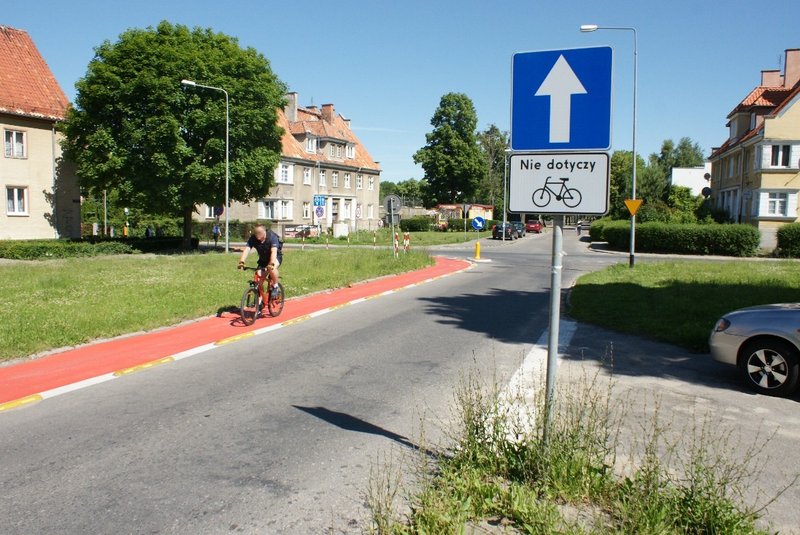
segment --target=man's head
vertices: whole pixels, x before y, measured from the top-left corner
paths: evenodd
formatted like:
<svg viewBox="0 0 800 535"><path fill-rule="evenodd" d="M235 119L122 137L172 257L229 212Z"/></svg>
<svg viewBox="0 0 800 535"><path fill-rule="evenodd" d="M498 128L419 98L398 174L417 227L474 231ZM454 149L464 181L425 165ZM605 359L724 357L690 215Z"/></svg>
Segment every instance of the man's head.
<svg viewBox="0 0 800 535"><path fill-rule="evenodd" d="M266 239L267 233L265 226L261 225L258 225L254 227L253 233L256 238L260 241L264 241Z"/></svg>

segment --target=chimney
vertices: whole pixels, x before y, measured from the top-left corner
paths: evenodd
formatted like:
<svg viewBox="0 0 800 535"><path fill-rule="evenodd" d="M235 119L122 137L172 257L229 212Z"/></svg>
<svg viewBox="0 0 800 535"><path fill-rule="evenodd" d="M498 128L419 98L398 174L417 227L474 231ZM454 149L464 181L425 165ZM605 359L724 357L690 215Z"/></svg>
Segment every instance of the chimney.
<svg viewBox="0 0 800 535"><path fill-rule="evenodd" d="M761 81L760 86L765 87L783 87L783 77L779 70L761 70Z"/></svg>
<svg viewBox="0 0 800 535"><path fill-rule="evenodd" d="M785 53L784 72L784 87L791 88L795 86L800 80L800 49L786 49Z"/></svg>
<svg viewBox="0 0 800 535"><path fill-rule="evenodd" d="M286 98L287 102L285 109L284 109L286 117L289 122L297 122L297 114L298 92L291 92L286 94Z"/></svg>
<svg viewBox="0 0 800 535"><path fill-rule="evenodd" d="M333 122L334 112L334 104L322 104L322 116L324 121L331 123Z"/></svg>

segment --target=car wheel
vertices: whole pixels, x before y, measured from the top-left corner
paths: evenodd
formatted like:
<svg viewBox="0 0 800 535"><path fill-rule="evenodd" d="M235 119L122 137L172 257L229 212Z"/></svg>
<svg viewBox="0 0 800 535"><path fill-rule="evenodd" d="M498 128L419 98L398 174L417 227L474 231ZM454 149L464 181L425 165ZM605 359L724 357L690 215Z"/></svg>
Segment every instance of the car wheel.
<svg viewBox="0 0 800 535"><path fill-rule="evenodd" d="M739 368L743 381L751 388L762 394L774 396L788 396L797 389L800 378L800 362L795 348L783 341L766 339L748 343L742 348L739 363Z"/></svg>

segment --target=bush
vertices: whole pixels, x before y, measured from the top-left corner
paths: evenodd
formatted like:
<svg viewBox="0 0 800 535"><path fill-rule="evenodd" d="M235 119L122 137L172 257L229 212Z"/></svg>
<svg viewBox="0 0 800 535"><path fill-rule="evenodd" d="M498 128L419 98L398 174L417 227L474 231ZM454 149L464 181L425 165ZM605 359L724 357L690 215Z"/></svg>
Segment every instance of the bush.
<svg viewBox="0 0 800 535"><path fill-rule="evenodd" d="M777 247L778 251L781 256L796 257L800 257L800 223L792 223L780 227L777 232Z"/></svg>
<svg viewBox="0 0 800 535"><path fill-rule="evenodd" d="M23 260L35 260L76 257L86 257L117 254L130 254L136 252L130 244L118 242L107 242L95 243L79 241L61 240L38 240L18 241L0 241L0 258Z"/></svg>
<svg viewBox="0 0 800 535"><path fill-rule="evenodd" d="M589 234L591 241L605 241L603 233L604 226L609 223L612 223L613 219L606 217L595 220L592 222L589 230Z"/></svg>
<svg viewBox="0 0 800 535"><path fill-rule="evenodd" d="M400 229L404 232L423 232L431 230L431 228L433 221L429 216L416 216L410 218L402 219L400 223Z"/></svg>
<svg viewBox="0 0 800 535"><path fill-rule="evenodd" d="M644 223L636 226L636 249L641 252L735 256L753 256L757 250L760 239L760 235L757 229L749 225L739 224L686 224ZM625 250L629 249L630 228L627 222L622 221L603 225L602 235L612 249Z"/></svg>

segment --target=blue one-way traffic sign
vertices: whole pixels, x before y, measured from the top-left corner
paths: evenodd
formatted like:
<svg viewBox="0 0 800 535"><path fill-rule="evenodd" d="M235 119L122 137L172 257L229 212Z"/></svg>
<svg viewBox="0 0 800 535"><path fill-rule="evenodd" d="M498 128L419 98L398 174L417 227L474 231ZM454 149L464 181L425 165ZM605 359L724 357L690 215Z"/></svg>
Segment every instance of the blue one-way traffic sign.
<svg viewBox="0 0 800 535"><path fill-rule="evenodd" d="M612 49L608 47L594 47L559 50L516 53L512 61L512 89L511 148L516 151L557 150L609 150L611 142Z"/></svg>

